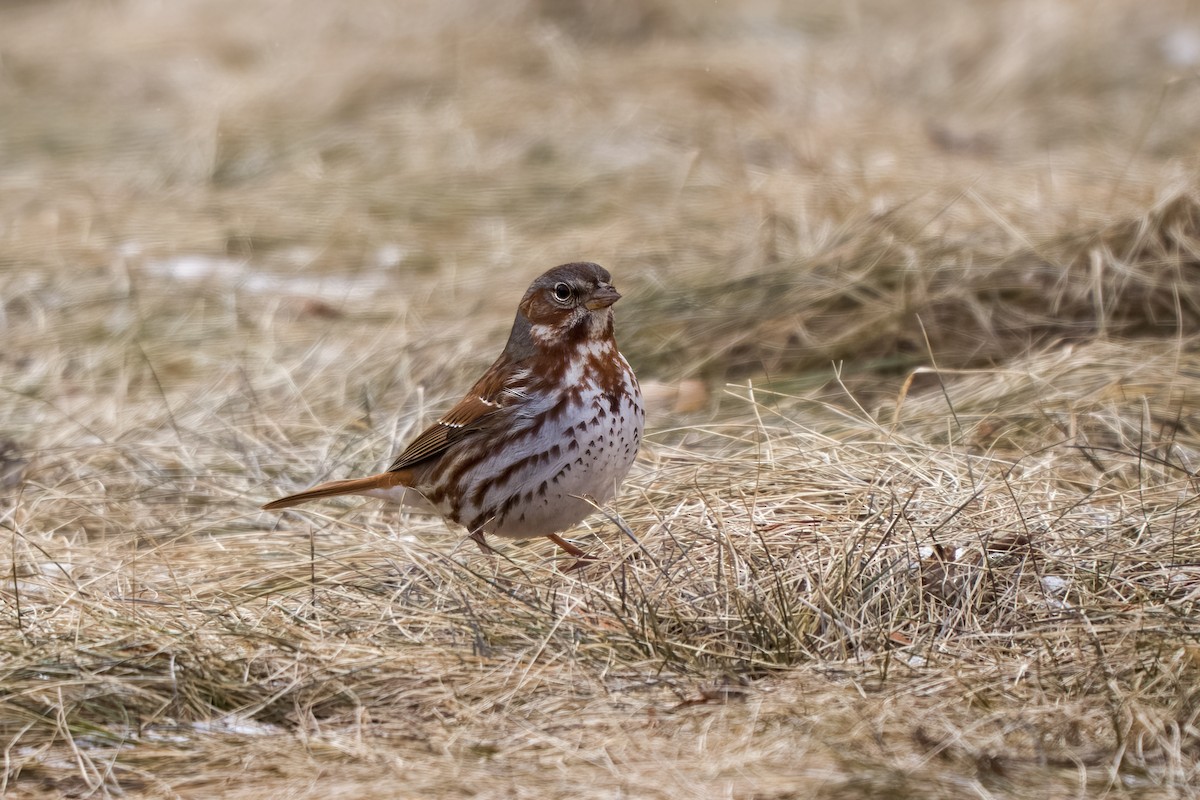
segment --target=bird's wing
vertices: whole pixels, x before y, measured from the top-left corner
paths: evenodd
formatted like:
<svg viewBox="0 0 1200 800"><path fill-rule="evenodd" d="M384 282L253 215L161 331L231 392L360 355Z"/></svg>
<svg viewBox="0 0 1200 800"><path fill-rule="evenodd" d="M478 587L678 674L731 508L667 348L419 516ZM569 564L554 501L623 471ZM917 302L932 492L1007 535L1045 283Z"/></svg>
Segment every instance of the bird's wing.
<svg viewBox="0 0 1200 800"><path fill-rule="evenodd" d="M499 412L511 403L516 395L505 391L506 383L502 377L507 373L501 360L490 368L463 398L435 423L425 430L402 451L389 468L389 472L404 470L422 461L440 455L455 443L487 426Z"/></svg>

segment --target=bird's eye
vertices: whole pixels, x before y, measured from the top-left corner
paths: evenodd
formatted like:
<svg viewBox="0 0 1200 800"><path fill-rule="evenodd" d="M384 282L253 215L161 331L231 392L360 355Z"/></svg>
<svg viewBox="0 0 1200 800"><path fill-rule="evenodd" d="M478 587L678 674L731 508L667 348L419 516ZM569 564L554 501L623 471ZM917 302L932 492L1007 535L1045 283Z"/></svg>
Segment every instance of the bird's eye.
<svg viewBox="0 0 1200 800"><path fill-rule="evenodd" d="M571 288L566 283L560 282L555 285L553 290L555 299L561 302L565 302L572 298L573 293Z"/></svg>

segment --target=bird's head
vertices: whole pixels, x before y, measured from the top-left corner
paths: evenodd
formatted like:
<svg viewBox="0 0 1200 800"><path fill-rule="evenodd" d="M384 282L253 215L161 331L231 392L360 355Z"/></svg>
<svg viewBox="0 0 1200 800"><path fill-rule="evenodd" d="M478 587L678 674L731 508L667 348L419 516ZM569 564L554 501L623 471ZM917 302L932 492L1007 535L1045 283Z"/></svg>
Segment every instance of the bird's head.
<svg viewBox="0 0 1200 800"><path fill-rule="evenodd" d="M612 285L610 273L599 265L588 262L577 262L559 266L545 272L532 283L521 301L508 349L528 347L555 347L590 340L612 339L613 333L612 306L621 296Z"/></svg>

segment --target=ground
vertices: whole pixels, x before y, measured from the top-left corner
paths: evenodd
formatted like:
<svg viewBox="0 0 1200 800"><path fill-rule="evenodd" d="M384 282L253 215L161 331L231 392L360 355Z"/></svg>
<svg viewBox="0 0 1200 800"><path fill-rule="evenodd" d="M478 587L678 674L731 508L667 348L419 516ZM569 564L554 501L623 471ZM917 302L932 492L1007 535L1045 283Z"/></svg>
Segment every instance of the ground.
<svg viewBox="0 0 1200 800"><path fill-rule="evenodd" d="M765 0L567 0L411 2L47 0L0 5L0 736L5 796L849 798L1188 797L1200 778L1200 511L1197 507L1200 279L1200 10L1190 3L1044 0L778 3ZM491 559L437 519L357 498L276 514L259 504L316 482L378 470L498 355L523 289L548 266L583 258L608 267L620 292L616 333L649 398L647 442L618 499L566 535L597 558L569 573L549 542L504 543Z"/></svg>

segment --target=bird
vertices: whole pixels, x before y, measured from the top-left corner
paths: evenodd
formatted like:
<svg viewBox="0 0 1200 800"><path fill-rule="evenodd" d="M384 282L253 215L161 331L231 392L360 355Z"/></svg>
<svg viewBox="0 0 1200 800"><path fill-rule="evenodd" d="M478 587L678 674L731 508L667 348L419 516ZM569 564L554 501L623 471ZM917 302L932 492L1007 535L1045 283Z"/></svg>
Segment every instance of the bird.
<svg viewBox="0 0 1200 800"><path fill-rule="evenodd" d="M575 262L553 267L534 280L520 301L509 337L498 358L451 409L409 443L384 472L364 477L327 482L264 504L264 510L281 510L314 500L342 495L362 495L429 507L450 523L460 525L485 553L493 553L486 535L515 539L546 537L582 564L587 553L559 535L615 495L639 451L645 420L642 393L634 372L616 344L612 306L621 298L607 270L592 262Z"/></svg>

